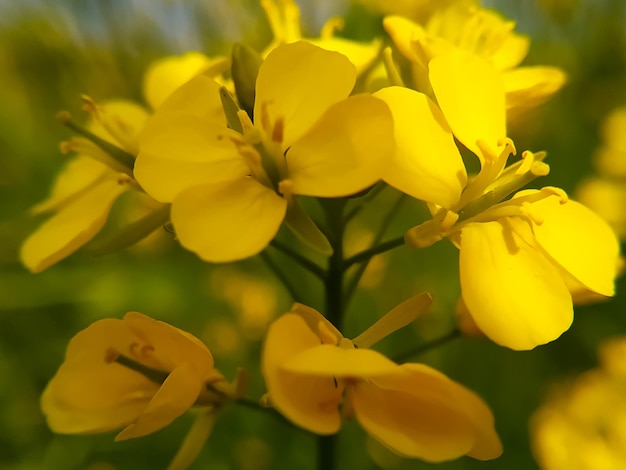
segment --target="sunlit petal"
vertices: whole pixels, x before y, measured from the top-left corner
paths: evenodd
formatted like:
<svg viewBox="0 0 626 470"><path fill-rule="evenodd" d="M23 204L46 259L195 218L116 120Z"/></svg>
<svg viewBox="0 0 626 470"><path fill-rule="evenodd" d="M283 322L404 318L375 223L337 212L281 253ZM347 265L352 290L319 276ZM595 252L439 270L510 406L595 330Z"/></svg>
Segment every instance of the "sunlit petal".
<svg viewBox="0 0 626 470"><path fill-rule="evenodd" d="M518 350L530 349L558 338L571 324L573 317L571 297L558 268L539 250L530 246L514 231L498 222L468 224L461 232L460 262L460 276L463 299L478 327L491 339L497 343ZM510 219L509 224L521 224L520 230L526 222Z"/></svg>
<svg viewBox="0 0 626 470"><path fill-rule="evenodd" d="M391 163L384 166L383 179L396 188L418 199L435 203L444 207L450 207L457 202L467 181L467 176L464 164L456 146L450 129L438 107L426 96L410 89L398 87L388 87L373 94L387 103L393 115L396 144L395 158Z"/></svg>
<svg viewBox="0 0 626 470"><path fill-rule="evenodd" d="M285 149L302 136L322 115L331 105L347 97L352 89L356 79L355 66L342 54L325 50L304 42L299 42L278 47L269 54L260 68L257 80L254 115L257 120L261 113L261 107L267 106L271 121L275 122L278 117L282 118L285 124L284 145Z"/></svg>

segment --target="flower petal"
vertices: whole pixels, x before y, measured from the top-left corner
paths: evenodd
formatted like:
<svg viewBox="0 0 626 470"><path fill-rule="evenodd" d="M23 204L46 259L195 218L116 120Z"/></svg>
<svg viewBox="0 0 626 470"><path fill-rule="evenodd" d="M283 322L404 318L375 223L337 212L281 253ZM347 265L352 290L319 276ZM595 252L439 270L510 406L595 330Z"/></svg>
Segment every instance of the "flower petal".
<svg viewBox="0 0 626 470"><path fill-rule="evenodd" d="M146 407L160 386L142 375L117 363L105 360L107 350L112 348L120 352L127 352L128 346L136 339L124 321L115 319L105 319L94 323L74 336L68 345L64 362L46 388L41 398L41 406L50 427L54 432L71 434L104 432L120 428L136 420Z"/></svg>
<svg viewBox="0 0 626 470"><path fill-rule="evenodd" d="M102 178L99 182L72 200L67 202L60 210L38 228L34 233L29 236L21 247L20 256L24 265L32 272L40 272L70 255L92 239L103 227L114 202L129 187L118 183L115 178Z"/></svg>
<svg viewBox="0 0 626 470"><path fill-rule="evenodd" d="M488 62L475 55L456 50L433 58L429 65L429 77L439 105L455 136L484 162L485 158L476 142L482 138L495 153L498 141L506 136L505 95L501 77Z"/></svg>
<svg viewBox="0 0 626 470"><path fill-rule="evenodd" d="M387 87L373 94L387 103L393 115L396 150L393 161L383 169L383 180L398 189L418 199L450 208L459 200L461 192L468 180L464 164L455 143L450 129L441 111L426 95L401 87Z"/></svg>
<svg viewBox="0 0 626 470"><path fill-rule="evenodd" d="M383 166L394 150L393 127L391 113L383 101L368 95L356 95L330 107L313 127L289 149L286 157L293 193L322 197L340 197L350 195L367 188L379 180Z"/></svg>
<svg viewBox="0 0 626 470"><path fill-rule="evenodd" d="M506 220L515 228L505 227L501 222L472 223L463 228L461 234L460 259L460 276L463 299L478 327L491 339L497 343L518 350L527 350L554 340L570 327L573 317L571 296L558 268L538 249L530 246L515 232L529 229L522 220L511 218Z"/></svg>
<svg viewBox="0 0 626 470"><path fill-rule="evenodd" d="M379 352L369 349L359 349L340 347L328 344L323 344L308 349L297 354L282 364L282 369L288 371L296 373L341 378L352 378L365 379L392 372L398 365Z"/></svg>
<svg viewBox="0 0 626 470"><path fill-rule="evenodd" d="M285 314L270 325L263 348L262 359L262 371L273 406L288 419L307 430L320 434L332 434L339 430L341 420L338 408L343 391L331 377L323 377L291 373L282 368L283 364L292 357L320 344L320 339L309 327L303 318L295 314Z"/></svg>
<svg viewBox="0 0 626 470"><path fill-rule="evenodd" d="M305 42L297 42L280 46L269 54L260 68L257 80L254 114L257 120L263 114L261 108L266 106L272 123L279 117L284 120L284 149L288 148L310 128L330 106L348 96L356 81L356 68L344 55L322 49Z"/></svg>
<svg viewBox="0 0 626 470"><path fill-rule="evenodd" d="M591 210L572 200L560 205L559 197L553 196L533 203L529 209L543 220L542 224L532 226L535 236L540 245L554 261L591 291L606 296L614 296L614 280L616 276L620 258L620 248L618 239L608 224Z"/></svg>
<svg viewBox="0 0 626 470"><path fill-rule="evenodd" d="M532 67L520 67L502 74L503 82L506 95L506 105L510 115L511 110L534 108L542 103L559 90L567 82L567 75L560 69L555 67L539 66Z"/></svg>
<svg viewBox="0 0 626 470"><path fill-rule="evenodd" d="M165 427L191 407L197 399L203 384L194 367L188 363L183 363L171 372L156 393L144 411L136 421L128 426L117 435L115 439L117 441L143 436L149 434Z"/></svg>
<svg viewBox="0 0 626 470"><path fill-rule="evenodd" d="M493 416L482 400L472 392L431 368L420 364L406 364L398 367L394 373L372 379L371 382L357 382L351 396L357 419L368 432L395 451L403 455L420 458L433 462L453 459L465 454L483 460L496 458L502 453L502 447L494 428Z"/></svg>
<svg viewBox="0 0 626 470"><path fill-rule="evenodd" d="M275 236L285 216L287 202L271 190L251 178L243 178L235 181L193 187L179 194L173 202L171 216L180 243L186 248L194 252L203 259L210 262L228 262L252 256L263 250Z"/></svg>

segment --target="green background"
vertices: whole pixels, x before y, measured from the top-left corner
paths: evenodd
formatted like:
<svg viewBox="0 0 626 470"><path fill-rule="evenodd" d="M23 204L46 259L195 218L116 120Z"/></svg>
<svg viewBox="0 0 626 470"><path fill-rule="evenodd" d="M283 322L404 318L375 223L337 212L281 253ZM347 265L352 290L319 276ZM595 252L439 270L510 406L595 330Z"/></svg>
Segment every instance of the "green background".
<svg viewBox="0 0 626 470"><path fill-rule="evenodd" d="M67 158L58 151L59 142L72 136L53 116L64 108L82 121L79 94L88 94L97 100L118 97L141 101L141 77L148 63L163 55L194 49L210 54L227 54L232 41L246 40L259 50L269 41L269 29L257 3L252 1L104 1L14 2L0 0L0 299L0 469L87 469L91 470L165 468L189 426L189 415L165 429L142 439L113 443L113 433L99 436L58 436L48 430L38 404L40 392L62 361L66 343L75 333L100 317L121 317L126 311L139 311L194 333L213 350L218 368L231 378L238 365L247 364L251 372L251 398L264 392L256 368L268 308L275 316L287 310L292 300L259 258L217 267L205 264L164 235L156 246L96 256L86 249L42 273L32 276L18 261L19 244L42 220L28 216L28 208L46 197L53 179ZM556 1L504 0L487 2L517 22L518 31L532 35L531 51L525 63L561 66L569 75L569 83L557 96L509 129L518 149L547 150L552 172L538 184L560 186L570 193L592 169L591 155L599 143L600 120L615 106L626 104L626 1ZM537 469L530 450L527 420L554 383L597 365L596 347L604 338L626 333L625 280L617 281L618 295L609 302L577 308L574 326L557 341L528 352L514 352L479 339L459 338L414 359L435 367L479 393L491 407L506 451L500 459L484 463L465 458L438 466L443 469ZM379 344L384 353L403 351L450 331L454 322L453 309L459 294L456 249L444 241L424 252L400 247L380 262L380 270L370 274L371 285L358 293L348 312L343 334L353 337L400 301L421 290L432 290L436 299L432 314ZM266 413L234 407L225 411L194 468L222 469L315 468L315 438ZM418 469L434 467L423 462L394 458L370 442L356 423L347 423L340 435L340 468L376 468L367 453L380 454L379 463L388 469ZM347 14L347 35L362 38L379 31L379 21L361 9L337 2L302 2L304 30L313 35L330 14ZM417 202L406 202L389 231L389 238L401 235L424 211ZM398 195L387 189L355 224L354 233L366 232L365 221L377 220ZM320 287L296 268L289 275L315 298ZM243 298L224 291L230 282L242 286ZM255 305L263 305L258 317L254 317Z"/></svg>

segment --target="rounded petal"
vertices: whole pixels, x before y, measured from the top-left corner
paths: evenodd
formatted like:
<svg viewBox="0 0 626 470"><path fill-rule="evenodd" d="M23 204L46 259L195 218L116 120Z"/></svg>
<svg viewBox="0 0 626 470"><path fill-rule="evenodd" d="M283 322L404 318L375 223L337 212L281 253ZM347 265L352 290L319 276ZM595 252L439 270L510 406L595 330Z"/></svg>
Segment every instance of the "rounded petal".
<svg viewBox="0 0 626 470"><path fill-rule="evenodd" d="M323 197L340 197L350 195L367 188L375 183L380 179L383 166L391 156L394 150L392 115L383 101L368 95L356 95L331 106L313 127L287 151L288 176L292 183L292 191L296 194Z"/></svg>
<svg viewBox="0 0 626 470"><path fill-rule="evenodd" d="M424 94L403 87L387 87L373 94L387 103L393 115L396 150L393 161L383 169L383 180L398 189L418 199L450 208L458 201L467 181L466 170L450 129L438 107Z"/></svg>
<svg viewBox="0 0 626 470"><path fill-rule="evenodd" d="M354 65L342 54L325 50L305 42L298 42L291 44L281 45L271 52L260 67L256 87L256 96L254 114L257 121L262 114L262 108L267 106L271 123L280 117L284 122L284 148L288 148L310 128L330 106L348 96L356 82L356 70Z"/></svg>
<svg viewBox="0 0 626 470"><path fill-rule="evenodd" d="M367 431L399 454L435 462L452 459L465 454L483 460L496 458L502 453L502 446L494 428L494 420L490 411L483 401L472 392L431 368L420 364L404 364L388 375L374 378L369 382L358 382L351 396L357 418Z"/></svg>
<svg viewBox="0 0 626 470"><path fill-rule="evenodd" d="M319 345L320 339L309 327L304 319L296 314L285 314L270 325L264 344L262 356L262 371L273 406L290 421L312 432L320 434L332 434L339 430L341 419L338 409L343 391L331 377L292 373L283 369L283 364L291 358L309 349Z"/></svg>
<svg viewBox="0 0 626 470"><path fill-rule="evenodd" d="M64 362L47 386L42 396L41 406L50 427L54 432L71 434L104 432L123 427L136 420L146 407L160 386L142 375L120 364L104 360L110 347L120 352L126 352L130 344L136 339L123 320L107 319L95 322L72 338L68 345Z"/></svg>
<svg viewBox="0 0 626 470"><path fill-rule="evenodd" d="M285 216L287 205L286 201L270 189L262 185L252 178L243 178L235 181L193 187L179 194L173 202L171 217L178 239L182 245L206 261L213 262L228 262L253 256L263 250L275 236Z"/></svg>
<svg viewBox="0 0 626 470"><path fill-rule="evenodd" d="M553 196L533 203L529 209L543 220L542 224L533 226L534 236L549 257L591 291L606 296L614 296L614 283L620 259L620 250L619 241L610 226L594 212L577 202L570 200L564 204L560 204L559 197Z"/></svg>
<svg viewBox="0 0 626 470"><path fill-rule="evenodd" d="M118 183L115 178L102 178L101 180L68 202L56 213L27 238L21 248L20 256L23 263L31 272L41 272L56 263L73 253L93 238L105 224L114 201L129 187Z"/></svg>
<svg viewBox="0 0 626 470"><path fill-rule="evenodd" d="M183 363L171 372L160 387L146 408L136 421L128 426L116 436L115 441L144 436L158 430L168 425L192 406L198 397L203 384L194 367L188 363Z"/></svg>
<svg viewBox="0 0 626 470"><path fill-rule="evenodd" d="M220 124L215 124L193 115L174 115L170 119L163 118L155 127L148 125L142 136L140 152L135 163L134 176L148 194L162 202L171 202L181 192L189 188L200 184L227 181L243 177L250 172L233 143L228 139L229 130Z"/></svg>
<svg viewBox="0 0 626 470"><path fill-rule="evenodd" d="M484 157L476 142L480 139L484 140L491 149L496 150L498 141L506 136L506 120L504 87L500 76L487 61L475 55L457 50L434 57L429 64L429 77L439 105L455 136L484 162Z"/></svg>
<svg viewBox="0 0 626 470"><path fill-rule="evenodd" d="M145 73L144 78L143 87L144 95L147 101L153 109L158 108L172 92L189 80L204 70L210 63L210 59L203 54L195 51L191 51L178 56L170 56L164 57L152 63Z"/></svg>
<svg viewBox="0 0 626 470"><path fill-rule="evenodd" d="M510 218L509 223L515 226L515 230L498 222L477 223L469 224L462 229L460 252L460 277L463 300L477 325L489 338L501 345L517 350L527 350L554 340L570 327L573 317L573 312L571 296L558 268L538 249L527 244L516 232L527 227L523 221Z"/></svg>
<svg viewBox="0 0 626 470"><path fill-rule="evenodd" d="M506 105L508 110L515 109L524 109L536 107L545 101L552 95L558 91L567 82L567 75L560 69L555 67L539 66L532 67L522 67L508 71L502 75L506 97Z"/></svg>
<svg viewBox="0 0 626 470"><path fill-rule="evenodd" d="M359 349L339 347L327 344L323 344L310 348L295 355L282 365L282 369L295 373L342 378L350 378L365 379L394 371L398 365L379 352L369 349Z"/></svg>
<svg viewBox="0 0 626 470"><path fill-rule="evenodd" d="M380 50L380 40L376 39L368 43L359 42L335 36L331 37L308 39L307 42L329 51L333 51L338 52L346 56L355 66L358 74L365 71L372 63L378 55Z"/></svg>

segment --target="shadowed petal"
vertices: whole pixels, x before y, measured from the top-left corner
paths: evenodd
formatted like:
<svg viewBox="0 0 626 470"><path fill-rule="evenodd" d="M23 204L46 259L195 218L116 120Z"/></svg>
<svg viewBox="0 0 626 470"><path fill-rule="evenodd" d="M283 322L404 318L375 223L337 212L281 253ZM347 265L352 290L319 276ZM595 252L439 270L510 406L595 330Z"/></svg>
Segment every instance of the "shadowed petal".
<svg viewBox="0 0 626 470"><path fill-rule="evenodd" d="M252 178L243 178L235 181L193 187L181 193L173 202L171 217L180 243L203 259L210 262L228 262L252 256L263 250L275 236L285 216L287 202L270 189L262 185Z"/></svg>

